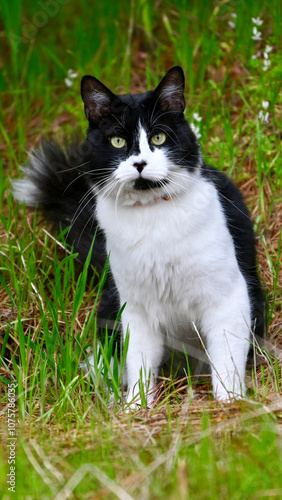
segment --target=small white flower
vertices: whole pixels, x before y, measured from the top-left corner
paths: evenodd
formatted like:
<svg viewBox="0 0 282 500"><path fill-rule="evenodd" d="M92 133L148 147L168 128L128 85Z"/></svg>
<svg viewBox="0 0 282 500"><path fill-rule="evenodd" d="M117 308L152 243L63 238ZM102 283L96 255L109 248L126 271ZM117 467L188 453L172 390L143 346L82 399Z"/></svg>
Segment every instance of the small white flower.
<svg viewBox="0 0 282 500"><path fill-rule="evenodd" d="M257 40L257 41L262 39L261 36L261 32L259 32L256 26L254 27L253 28L253 34L252 38L253 40Z"/></svg>
<svg viewBox="0 0 282 500"><path fill-rule="evenodd" d="M268 109L269 105L269 101L264 101L263 99L262 104L263 109L266 109L264 110Z"/></svg>
<svg viewBox="0 0 282 500"><path fill-rule="evenodd" d="M72 87L73 85L73 81L68 78L65 78L64 80L67 87Z"/></svg>
<svg viewBox="0 0 282 500"><path fill-rule="evenodd" d="M263 62L263 70L266 71L270 68L271 64L271 61L268 59L264 59Z"/></svg>
<svg viewBox="0 0 282 500"><path fill-rule="evenodd" d="M201 122L202 121L202 117L196 112L194 112L193 115L194 120L198 122Z"/></svg>
<svg viewBox="0 0 282 500"><path fill-rule="evenodd" d="M231 15L233 18L237 18L237 14L235 13L231 13Z"/></svg>
<svg viewBox="0 0 282 500"><path fill-rule="evenodd" d="M257 25L260 26L263 24L263 19L262 21L259 17L257 18L252 18L252 22Z"/></svg>
<svg viewBox="0 0 282 500"><path fill-rule="evenodd" d="M268 45L266 45L265 50L266 53L270 53L272 51L272 47Z"/></svg>
<svg viewBox="0 0 282 500"><path fill-rule="evenodd" d="M264 114L262 110L259 113L258 117L262 122L263 123L268 123L269 113L267 112Z"/></svg>
<svg viewBox="0 0 282 500"><path fill-rule="evenodd" d="M259 52L251 57L253 58L251 59L258 59L260 56L260 52Z"/></svg>
<svg viewBox="0 0 282 500"><path fill-rule="evenodd" d="M193 131L197 139L198 139L202 136L201 135L200 131L199 126L194 126L196 125L192 122L190 125L191 130Z"/></svg>
<svg viewBox="0 0 282 500"><path fill-rule="evenodd" d="M269 59L268 53L267 52L263 52L263 55L264 59Z"/></svg>
<svg viewBox="0 0 282 500"><path fill-rule="evenodd" d="M68 74L67 78L64 79L65 83L67 87L71 87L73 86L73 82L72 80L76 78L78 75L78 73L76 73L71 69L68 70Z"/></svg>
<svg viewBox="0 0 282 500"><path fill-rule="evenodd" d="M230 20L229 19L228 24L232 29L235 29L236 28L236 24L232 21Z"/></svg>
<svg viewBox="0 0 282 500"><path fill-rule="evenodd" d="M68 77L72 79L76 78L78 75L79 74L75 73L72 69L69 69L68 72Z"/></svg>

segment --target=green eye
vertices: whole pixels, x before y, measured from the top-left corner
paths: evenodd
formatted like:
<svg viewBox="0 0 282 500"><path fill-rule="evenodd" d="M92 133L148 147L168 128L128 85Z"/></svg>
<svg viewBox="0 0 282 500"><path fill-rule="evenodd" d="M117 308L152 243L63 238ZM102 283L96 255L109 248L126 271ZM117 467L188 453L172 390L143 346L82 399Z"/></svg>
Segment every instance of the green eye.
<svg viewBox="0 0 282 500"><path fill-rule="evenodd" d="M166 134L162 132L160 132L151 137L151 143L157 146L159 146L163 144L166 140Z"/></svg>
<svg viewBox="0 0 282 500"><path fill-rule="evenodd" d="M113 147L118 148L118 149L123 148L126 144L126 140L124 138L116 136L112 137L111 137L110 141Z"/></svg>

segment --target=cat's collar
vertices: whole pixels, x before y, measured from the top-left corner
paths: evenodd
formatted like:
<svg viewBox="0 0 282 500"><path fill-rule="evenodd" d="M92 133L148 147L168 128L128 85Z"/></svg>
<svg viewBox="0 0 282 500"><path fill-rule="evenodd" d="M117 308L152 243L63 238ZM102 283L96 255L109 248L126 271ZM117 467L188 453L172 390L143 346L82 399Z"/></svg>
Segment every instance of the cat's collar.
<svg viewBox="0 0 282 500"><path fill-rule="evenodd" d="M170 195L166 193L160 196L156 196L145 202L144 200L137 200L134 204L133 202L132 206L144 206L157 203L161 200L167 201L170 200Z"/></svg>
<svg viewBox="0 0 282 500"><path fill-rule="evenodd" d="M123 199L119 198L123 206L146 206L153 205L157 203L162 203L171 199L171 195L168 193L159 193L161 194L153 193L151 190L139 192L141 191L124 190L122 198Z"/></svg>

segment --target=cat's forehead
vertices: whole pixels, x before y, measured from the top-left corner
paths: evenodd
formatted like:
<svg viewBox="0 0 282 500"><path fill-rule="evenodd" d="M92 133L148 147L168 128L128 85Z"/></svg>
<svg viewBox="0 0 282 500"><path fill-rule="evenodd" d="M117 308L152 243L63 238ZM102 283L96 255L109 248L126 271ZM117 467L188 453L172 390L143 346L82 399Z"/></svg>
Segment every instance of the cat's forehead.
<svg viewBox="0 0 282 500"><path fill-rule="evenodd" d="M117 95L117 100L114 104L114 110L112 107L113 114L117 119L119 123L120 123L124 126L128 133L136 133L140 123L147 123L149 118L150 113L150 109L152 102L152 97L153 91L149 91L144 93L139 94L135 94Z"/></svg>
<svg viewBox="0 0 282 500"><path fill-rule="evenodd" d="M126 114L128 118L132 117L132 119L136 118L140 119L140 118L148 116L148 112L150 108L150 105L152 101L152 97L153 91L149 91L144 93L138 94L131 94L121 95L117 96L122 105L121 109L125 106L122 112L126 109Z"/></svg>
<svg viewBox="0 0 282 500"><path fill-rule="evenodd" d="M131 94L119 95L117 96L119 100L130 108L134 109L138 108L143 109L149 106L153 93L153 91L148 91L144 93L135 94Z"/></svg>

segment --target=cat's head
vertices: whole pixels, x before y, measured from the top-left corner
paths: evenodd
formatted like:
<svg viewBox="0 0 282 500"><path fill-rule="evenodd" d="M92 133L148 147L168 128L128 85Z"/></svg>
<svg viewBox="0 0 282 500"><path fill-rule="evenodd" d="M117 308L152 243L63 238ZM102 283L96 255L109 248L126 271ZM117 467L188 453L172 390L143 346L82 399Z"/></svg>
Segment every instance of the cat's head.
<svg viewBox="0 0 282 500"><path fill-rule="evenodd" d="M97 79L91 76L84 76L81 85L81 93L89 126L87 133L87 141L93 153L92 169L89 173L97 191L100 195L118 197L124 204L145 204L163 196L167 197L179 196L189 180L199 169L201 162L200 147L184 116L185 103L184 94L184 75L182 69L177 66L168 71L155 90L140 94L115 95Z"/></svg>

